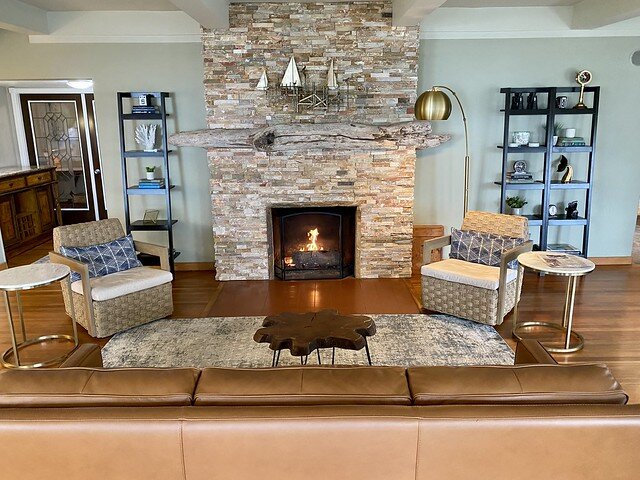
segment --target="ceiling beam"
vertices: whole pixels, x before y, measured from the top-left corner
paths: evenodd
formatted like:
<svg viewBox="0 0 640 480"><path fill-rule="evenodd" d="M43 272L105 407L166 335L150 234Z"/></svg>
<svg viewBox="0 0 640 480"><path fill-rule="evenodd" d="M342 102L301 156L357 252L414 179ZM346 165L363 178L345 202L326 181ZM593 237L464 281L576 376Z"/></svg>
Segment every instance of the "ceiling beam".
<svg viewBox="0 0 640 480"><path fill-rule="evenodd" d="M572 29L593 29L613 24L636 17L640 16L640 0L584 0L574 5L573 14Z"/></svg>
<svg viewBox="0 0 640 480"><path fill-rule="evenodd" d="M420 24L424 17L437 9L447 1L445 0L393 0L393 26L411 26Z"/></svg>
<svg viewBox="0 0 640 480"><path fill-rule="evenodd" d="M228 28L229 24L229 0L170 0L172 4L183 11L195 20L202 26L209 29L222 28Z"/></svg>
<svg viewBox="0 0 640 480"><path fill-rule="evenodd" d="M3 0L0 3L0 29L12 31L25 34L45 34L49 33L47 15L47 11L41 9L17 0Z"/></svg>

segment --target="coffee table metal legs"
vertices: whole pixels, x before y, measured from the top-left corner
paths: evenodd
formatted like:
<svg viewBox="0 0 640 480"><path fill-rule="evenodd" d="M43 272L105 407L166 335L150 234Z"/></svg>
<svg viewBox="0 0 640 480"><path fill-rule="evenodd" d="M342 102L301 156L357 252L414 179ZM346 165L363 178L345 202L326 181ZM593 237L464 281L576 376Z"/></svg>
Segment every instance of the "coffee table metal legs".
<svg viewBox="0 0 640 480"><path fill-rule="evenodd" d="M274 350L272 356L272 360L271 367L277 367L279 363L280 356L281 350ZM372 360L366 336L365 339L365 350L367 358L368 363L371 367L372 364ZM300 356L300 361L301 365L306 365L308 362L308 355L304 356ZM316 349L318 365L322 365L322 362L320 353L320 349ZM331 365L335 365L335 352L336 348L333 346L332 351Z"/></svg>
<svg viewBox="0 0 640 480"><path fill-rule="evenodd" d="M555 347L544 345L547 350L552 353L572 353L581 350L584 346L584 337L579 333L572 330L575 298L578 276L569 276L566 293L562 324L536 321L518 322L518 309L519 293L516 294L516 303L514 308L513 325L512 335L521 341L522 338L517 331L523 328L534 327L547 328L561 331L565 334L564 343L564 347ZM577 343L571 347L572 334L577 339ZM520 282L521 270L519 267L517 281Z"/></svg>

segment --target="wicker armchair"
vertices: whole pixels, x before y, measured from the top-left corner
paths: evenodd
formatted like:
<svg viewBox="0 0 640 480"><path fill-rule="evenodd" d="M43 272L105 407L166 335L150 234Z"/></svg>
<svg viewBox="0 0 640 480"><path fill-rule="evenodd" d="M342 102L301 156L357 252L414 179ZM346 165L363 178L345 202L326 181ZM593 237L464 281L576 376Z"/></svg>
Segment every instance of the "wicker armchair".
<svg viewBox="0 0 640 480"><path fill-rule="evenodd" d="M136 251L160 257L161 270L144 267L139 267L101 277L90 278L87 264L59 255L60 247L82 247L107 243L125 235L119 219L108 219L92 222L56 227L53 232L54 252L49 253L50 261L67 265L74 271L80 273L81 279L73 282L71 290L63 284L63 296L66 310L68 314L72 300L78 323L85 327L92 337L105 337L138 325L169 316L173 312L171 274L169 270L168 248L161 246L135 241ZM147 288L141 289L142 285L155 285ZM124 293L114 297L114 291Z"/></svg>
<svg viewBox="0 0 640 480"><path fill-rule="evenodd" d="M431 254L432 250L439 249L451 244L451 235L425 241L423 245L422 292L423 308L490 325L498 325L502 323L505 316L516 304L516 291L520 291L523 282L517 285L516 272L508 268L508 263L516 259L519 254L532 250L532 242L528 241L529 235L528 221L525 217L474 211L469 211L465 217L461 229L525 239L525 243L507 251L502 255L500 267L492 267L483 265L469 264L472 273L467 277L460 273L460 260L444 260L435 264L430 269ZM442 275L456 280L448 280L434 277L433 272L437 265L439 272L456 271L453 275ZM480 283L468 280L477 273L485 280L480 288Z"/></svg>

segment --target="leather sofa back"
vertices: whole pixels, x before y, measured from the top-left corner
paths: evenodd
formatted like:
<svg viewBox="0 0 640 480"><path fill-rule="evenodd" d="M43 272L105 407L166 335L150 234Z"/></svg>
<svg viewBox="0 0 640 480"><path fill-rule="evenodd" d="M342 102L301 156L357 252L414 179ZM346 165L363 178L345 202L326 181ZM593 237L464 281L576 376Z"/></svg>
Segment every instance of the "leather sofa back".
<svg viewBox="0 0 640 480"><path fill-rule="evenodd" d="M406 369L400 367L302 367L267 369L239 369L209 368L201 371L189 368L161 369L148 368L106 369L73 368L38 370L0 370L0 407L189 406L233 405L238 406L263 405L402 405L489 404L625 404L628 397L605 365L529 365L504 367L417 367Z"/></svg>
<svg viewBox="0 0 640 480"><path fill-rule="evenodd" d="M116 407L133 406L178 406L191 405L196 384L200 371L192 368L179 368L165 369L153 368L101 369L79 368L59 368L61 369L6 370L0 371L0 407L85 407L108 406Z"/></svg>
<svg viewBox="0 0 640 480"><path fill-rule="evenodd" d="M627 404L628 397L610 371L605 365L589 364L591 365L523 365L504 367L499 366L483 367L412 367L407 370L408 378L414 405L478 404Z"/></svg>
<svg viewBox="0 0 640 480"><path fill-rule="evenodd" d="M264 369L208 368L203 370L195 394L195 405L368 405L411 405L412 401L407 382L405 369L401 367L351 367L347 368L297 367Z"/></svg>

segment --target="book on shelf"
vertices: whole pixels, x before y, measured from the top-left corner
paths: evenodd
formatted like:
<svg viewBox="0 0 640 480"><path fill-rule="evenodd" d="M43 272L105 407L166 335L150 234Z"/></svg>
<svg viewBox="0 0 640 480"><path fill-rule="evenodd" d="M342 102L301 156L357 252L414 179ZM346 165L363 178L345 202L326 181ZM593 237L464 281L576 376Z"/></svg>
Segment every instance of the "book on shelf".
<svg viewBox="0 0 640 480"><path fill-rule="evenodd" d="M586 146L585 138L581 137L574 137L570 138L566 137L560 137L555 145L559 147L582 146Z"/></svg>

